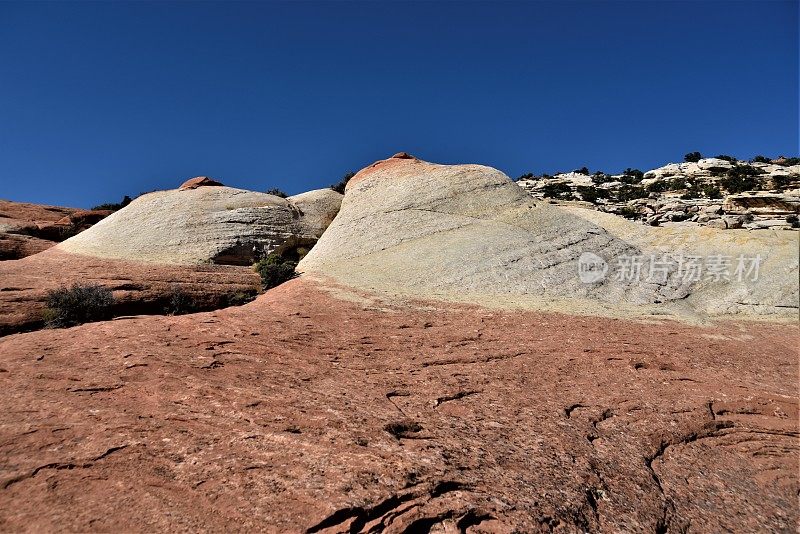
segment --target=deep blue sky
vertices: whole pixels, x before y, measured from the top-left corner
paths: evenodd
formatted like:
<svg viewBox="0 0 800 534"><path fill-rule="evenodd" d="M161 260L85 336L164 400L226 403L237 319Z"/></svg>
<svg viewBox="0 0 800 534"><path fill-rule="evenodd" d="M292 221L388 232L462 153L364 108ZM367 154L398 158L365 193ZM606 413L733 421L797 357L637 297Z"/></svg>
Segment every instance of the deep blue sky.
<svg viewBox="0 0 800 534"><path fill-rule="evenodd" d="M279 187L291 194L329 185L345 173L402 150L431 161L485 163L514 177L527 172L552 172L581 166L615 172L629 166L645 169L678 160L688 151L738 156L798 154L798 2L594 2L544 3L350 3L0 3L0 198L85 207L150 190L172 188L193 175L210 175L229 185L257 190Z"/></svg>

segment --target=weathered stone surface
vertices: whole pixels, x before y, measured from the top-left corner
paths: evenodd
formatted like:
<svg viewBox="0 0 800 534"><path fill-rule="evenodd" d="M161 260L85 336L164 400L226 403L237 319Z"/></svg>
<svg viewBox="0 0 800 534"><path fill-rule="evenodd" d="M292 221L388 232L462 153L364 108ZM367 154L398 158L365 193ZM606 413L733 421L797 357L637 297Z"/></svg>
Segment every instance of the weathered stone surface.
<svg viewBox="0 0 800 534"><path fill-rule="evenodd" d="M216 186L221 186L225 185L209 177L203 176L199 176L186 180L179 188L179 190L184 190L195 189L199 187Z"/></svg>
<svg viewBox="0 0 800 534"><path fill-rule="evenodd" d="M112 212L103 210L88 210L23 203L0 200L0 260L10 260L17 259L41 252L74 235L88 228Z"/></svg>
<svg viewBox="0 0 800 534"><path fill-rule="evenodd" d="M791 215L800 213L800 197L786 194L779 194L768 192L755 192L751 193L729 195L725 198L722 209L727 213L739 214L750 213L761 215Z"/></svg>
<svg viewBox="0 0 800 534"><path fill-rule="evenodd" d="M193 266L164 265L94 257L64 252L55 247L21 260L0 262L0 336L42 327L47 291L76 284L100 284L113 290L116 302L114 311L116 315L147 313L162 314L168 306L173 295L177 292L183 293L197 309L211 309L223 306L238 293L255 294L260 288L260 277L249 267L200 265Z"/></svg>
<svg viewBox="0 0 800 534"><path fill-rule="evenodd" d="M326 275L354 287L387 292L484 304L501 303L538 308L554 306L569 310L586 309L596 313L612 304L615 311L627 306L657 305L661 313L739 313L796 314L798 305L797 235L731 240L713 234L705 235L697 246L687 234L678 240L673 232L660 233L658 228L635 242L630 238L647 229L613 216L596 218L576 214L589 210L570 211L531 199L501 172L481 165L438 165L414 159L386 159L365 168L350 181L340 213L311 252L298 266L301 271ZM721 280L714 284L669 275L666 279L625 278L608 276L593 283L584 283L578 275L579 257L591 253L612 266L632 257L640 257L642 272L647 273L654 254L699 252L705 255L724 253L733 257L760 253L771 276L754 281ZM673 241L666 246L659 241L662 235Z"/></svg>
<svg viewBox="0 0 800 534"><path fill-rule="evenodd" d="M339 211L343 197L343 195L329 188L325 189L315 190L292 196L287 199L291 204L297 207L307 224L312 230L316 238L320 238L324 231L331 223Z"/></svg>
<svg viewBox="0 0 800 534"><path fill-rule="evenodd" d="M370 299L327 286L323 291L301 278L269 292L248 306L188 316L128 318L70 329L9 336L0 340L0 531L35 531L394 532L792 532L798 521L798 331L794 325L727 322L694 328L674 321L646 322L518 311L508 312L425 302L410 306Z"/></svg>
<svg viewBox="0 0 800 534"><path fill-rule="evenodd" d="M143 195L90 229L89 233L83 233L59 245L60 250L94 257L165 264L194 265L208 263L250 265L259 254L301 244L313 244L338 211L337 203L331 199L335 192L307 193L299 199L306 208L305 212L288 199L267 194L220 186L181 190L160 191Z"/></svg>

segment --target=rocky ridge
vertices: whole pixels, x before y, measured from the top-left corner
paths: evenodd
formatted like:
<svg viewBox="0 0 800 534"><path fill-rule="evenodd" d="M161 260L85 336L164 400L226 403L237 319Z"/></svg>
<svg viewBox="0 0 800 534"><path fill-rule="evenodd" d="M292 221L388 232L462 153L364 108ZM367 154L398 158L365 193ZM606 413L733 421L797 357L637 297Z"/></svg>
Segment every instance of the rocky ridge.
<svg viewBox="0 0 800 534"><path fill-rule="evenodd" d="M721 229L797 229L800 210L800 165L788 165L784 163L742 162L716 158L704 158L696 162L674 163L642 173L634 169L613 176L600 172L589 174L589 170L536 177L528 174L516 182L536 198L557 200L584 200L586 206L640 221L650 225L703 225Z"/></svg>

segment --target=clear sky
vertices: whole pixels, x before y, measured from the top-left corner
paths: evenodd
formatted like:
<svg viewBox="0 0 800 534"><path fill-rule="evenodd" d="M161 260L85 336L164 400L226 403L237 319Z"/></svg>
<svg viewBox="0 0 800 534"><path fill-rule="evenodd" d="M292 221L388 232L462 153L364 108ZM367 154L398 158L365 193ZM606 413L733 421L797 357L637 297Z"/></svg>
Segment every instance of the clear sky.
<svg viewBox="0 0 800 534"><path fill-rule="evenodd" d="M584 167L612 172L628 167L653 168L696 150L706 155L798 155L798 1L786 2L463 2L409 3L372 2L216 3L92 3L0 2L0 198L84 207L151 190L175 187L188 177L207 174L229 185L260 191L276 186L292 194L329 185L345 173L403 150L433 162L490 164L512 176Z"/></svg>

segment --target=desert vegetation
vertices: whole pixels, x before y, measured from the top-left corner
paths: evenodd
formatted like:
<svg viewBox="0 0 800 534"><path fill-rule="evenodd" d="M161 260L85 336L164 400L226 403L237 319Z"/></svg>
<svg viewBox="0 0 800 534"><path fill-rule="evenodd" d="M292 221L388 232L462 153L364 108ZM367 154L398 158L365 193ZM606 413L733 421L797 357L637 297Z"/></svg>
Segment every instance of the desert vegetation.
<svg viewBox="0 0 800 534"><path fill-rule="evenodd" d="M91 209L94 210L117 211L129 205L132 201L131 196L125 195L121 201L117 203L106 203L95 206Z"/></svg>
<svg viewBox="0 0 800 534"><path fill-rule="evenodd" d="M272 253L263 258L256 263L254 267L257 273L260 275L263 289L268 290L277 286L297 276L296 269L297 261L285 258L278 254Z"/></svg>
<svg viewBox="0 0 800 534"><path fill-rule="evenodd" d="M73 326L85 323L111 319L113 311L114 299L112 291L104 286L93 284L75 284L70 287L62 287L48 292L43 318L48 327L61 328Z"/></svg>

